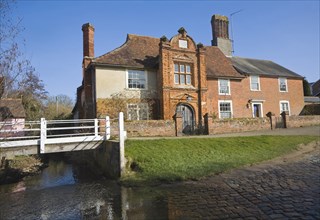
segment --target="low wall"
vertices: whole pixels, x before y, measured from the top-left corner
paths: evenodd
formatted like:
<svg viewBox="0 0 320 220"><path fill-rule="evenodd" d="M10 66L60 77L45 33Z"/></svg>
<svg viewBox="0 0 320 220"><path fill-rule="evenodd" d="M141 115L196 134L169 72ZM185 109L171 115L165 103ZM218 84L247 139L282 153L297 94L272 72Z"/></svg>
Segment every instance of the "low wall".
<svg viewBox="0 0 320 220"><path fill-rule="evenodd" d="M229 133L250 131L263 130L270 130L271 128L270 118L265 117L263 118L246 118L224 119L224 120L208 118L208 134L216 134ZM175 130L180 128L175 126L175 120L150 120L148 121L127 121L124 123L125 127L125 131L127 132L127 137L138 137L175 136L180 133ZM286 116L286 125L288 128L293 127L300 127L309 126L320 125L320 117L318 114L313 116ZM272 116L273 124L273 128L284 128L284 122L282 117L276 117ZM111 125L111 136L118 136L118 124L114 121Z"/></svg>
<svg viewBox="0 0 320 220"><path fill-rule="evenodd" d="M175 122L172 120L141 120L139 121L125 121L124 124L124 128L127 133L127 137L145 137L166 136L175 136ZM112 123L111 124L111 136L117 136L118 134L118 125L116 122Z"/></svg>
<svg viewBox="0 0 320 220"><path fill-rule="evenodd" d="M227 133L242 132L247 131L266 130L271 129L270 120L269 118L238 118L236 119L212 120L208 120L209 126L208 125L209 132L208 130L209 134L218 134Z"/></svg>
<svg viewBox="0 0 320 220"><path fill-rule="evenodd" d="M289 116L288 121L288 127L300 127L311 126L320 125L320 115L314 115L310 116Z"/></svg>

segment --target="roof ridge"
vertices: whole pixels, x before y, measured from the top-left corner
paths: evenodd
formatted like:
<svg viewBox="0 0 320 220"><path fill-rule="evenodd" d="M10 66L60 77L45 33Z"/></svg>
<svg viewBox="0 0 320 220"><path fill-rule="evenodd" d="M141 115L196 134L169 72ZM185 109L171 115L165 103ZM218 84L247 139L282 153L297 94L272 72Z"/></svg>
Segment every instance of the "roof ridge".
<svg viewBox="0 0 320 220"><path fill-rule="evenodd" d="M129 34L128 32L127 36L126 41L120 46L104 54L94 58L93 61L94 63L96 60L108 55L112 55L111 54L116 52L128 45L129 41L136 37L141 38L149 38L155 40L159 40L160 42L160 38L151 37L149 36L145 36L134 34Z"/></svg>
<svg viewBox="0 0 320 220"><path fill-rule="evenodd" d="M231 56L234 58L239 58L243 59L252 60L267 61L275 63L271 60L263 59L258 59L245 57L235 56Z"/></svg>
<svg viewBox="0 0 320 220"><path fill-rule="evenodd" d="M157 37L147 36L135 34L129 34L128 32L127 36L129 37L133 36L131 37L142 37L155 39L159 39L159 40L161 39Z"/></svg>

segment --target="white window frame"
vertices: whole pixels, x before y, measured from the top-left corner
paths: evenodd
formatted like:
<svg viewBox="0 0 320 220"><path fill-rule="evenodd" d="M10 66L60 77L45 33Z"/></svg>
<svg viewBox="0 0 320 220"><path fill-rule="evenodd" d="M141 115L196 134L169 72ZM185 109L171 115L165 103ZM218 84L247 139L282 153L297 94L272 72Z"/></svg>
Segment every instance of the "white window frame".
<svg viewBox="0 0 320 220"><path fill-rule="evenodd" d="M278 79L279 91L282 92L288 92L288 87L287 78L283 77L279 77ZM286 90L284 91L281 90L281 80L284 80L286 88Z"/></svg>
<svg viewBox="0 0 320 220"><path fill-rule="evenodd" d="M126 89L133 90L148 90L148 75L146 70L142 70L130 69L126 69ZM129 72L132 71L137 71L144 72L145 80L145 88L129 88Z"/></svg>
<svg viewBox="0 0 320 220"><path fill-rule="evenodd" d="M253 101L251 104L252 113L252 117L255 118L256 118L255 114L254 113L254 105L260 105L261 114L260 117L261 118L264 116L263 111L263 102L261 101Z"/></svg>
<svg viewBox="0 0 320 220"><path fill-rule="evenodd" d="M290 102L286 100L281 100L279 101L280 115L283 111L282 106L283 103L286 103L288 106L288 111L289 117L291 115L290 104Z"/></svg>
<svg viewBox="0 0 320 220"><path fill-rule="evenodd" d="M229 79L218 79L218 89L219 95L230 95L231 94L230 81ZM220 84L221 81L227 81L228 91L228 93L221 93L221 89Z"/></svg>
<svg viewBox="0 0 320 220"><path fill-rule="evenodd" d="M223 118L221 117L220 104L223 103L229 103L230 105L231 117L229 118L233 118L233 111L232 100L218 100L218 107L219 115L219 119L225 119L227 118Z"/></svg>
<svg viewBox="0 0 320 220"><path fill-rule="evenodd" d="M250 90L253 91L261 91L260 76L256 75L252 75L251 77L250 75ZM252 86L252 77L257 77L258 81L258 87L260 88L256 89L253 89Z"/></svg>

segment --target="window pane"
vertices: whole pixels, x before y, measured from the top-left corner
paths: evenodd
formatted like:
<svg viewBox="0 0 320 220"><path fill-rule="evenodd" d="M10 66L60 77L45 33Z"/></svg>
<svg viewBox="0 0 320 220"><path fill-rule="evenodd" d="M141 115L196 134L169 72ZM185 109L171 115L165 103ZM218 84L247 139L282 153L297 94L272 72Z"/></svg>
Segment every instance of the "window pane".
<svg viewBox="0 0 320 220"><path fill-rule="evenodd" d="M139 120L148 120L149 111L148 104L144 103L140 103L142 104L139 104Z"/></svg>
<svg viewBox="0 0 320 220"><path fill-rule="evenodd" d="M129 104L128 107L128 120L137 120L138 118L138 106L133 104Z"/></svg>
<svg viewBox="0 0 320 220"><path fill-rule="evenodd" d="M187 85L191 84L191 75L186 75L186 84L189 84Z"/></svg>
<svg viewBox="0 0 320 220"><path fill-rule="evenodd" d="M280 85L280 91L287 91L286 79L282 78L279 79L280 83L279 82Z"/></svg>
<svg viewBox="0 0 320 220"><path fill-rule="evenodd" d="M231 113L231 103L227 102L221 102L219 107L220 109L220 117L223 118L231 118L232 114Z"/></svg>
<svg viewBox="0 0 320 220"><path fill-rule="evenodd" d="M185 75L181 74L180 77L180 84L185 84Z"/></svg>
<svg viewBox="0 0 320 220"><path fill-rule="evenodd" d="M219 93L222 94L229 94L229 81L227 80L219 80L219 86L220 88Z"/></svg>
<svg viewBox="0 0 320 220"><path fill-rule="evenodd" d="M174 78L175 82L174 80L175 84L179 84L179 74L174 74Z"/></svg>
<svg viewBox="0 0 320 220"><path fill-rule="evenodd" d="M184 73L185 71L185 66L184 65L180 65L180 73Z"/></svg>
<svg viewBox="0 0 320 220"><path fill-rule="evenodd" d="M259 77L257 76L251 76L251 89L254 90L260 90L259 85Z"/></svg>
<svg viewBox="0 0 320 220"><path fill-rule="evenodd" d="M281 111L289 111L288 103L281 103Z"/></svg>
<svg viewBox="0 0 320 220"><path fill-rule="evenodd" d="M191 70L190 65L186 65L186 73L191 73Z"/></svg>
<svg viewBox="0 0 320 220"><path fill-rule="evenodd" d="M174 64L174 72L177 73L179 72L179 65L178 64Z"/></svg>
<svg viewBox="0 0 320 220"><path fill-rule="evenodd" d="M128 87L130 88L134 88L145 89L146 87L146 78L145 73L144 71L140 71L134 70L136 71L131 70L129 71L128 72Z"/></svg>

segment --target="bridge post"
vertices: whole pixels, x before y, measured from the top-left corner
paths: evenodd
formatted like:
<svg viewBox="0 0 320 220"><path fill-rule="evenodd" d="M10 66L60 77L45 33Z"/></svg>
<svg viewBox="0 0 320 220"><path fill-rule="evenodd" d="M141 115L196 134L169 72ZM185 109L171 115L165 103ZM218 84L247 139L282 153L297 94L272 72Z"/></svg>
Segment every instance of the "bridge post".
<svg viewBox="0 0 320 220"><path fill-rule="evenodd" d="M94 134L96 138L99 134L98 133L98 120L96 117L94 120Z"/></svg>
<svg viewBox="0 0 320 220"><path fill-rule="evenodd" d="M47 123L45 119L46 118L41 118L40 125L40 153L45 153L45 143L47 135Z"/></svg>
<svg viewBox="0 0 320 220"><path fill-rule="evenodd" d="M110 120L109 116L106 116L105 123L105 136L106 140L109 140L110 138Z"/></svg>
<svg viewBox="0 0 320 220"><path fill-rule="evenodd" d="M120 156L120 170L121 176L125 171L125 157L124 140L125 140L124 133L124 119L123 112L120 112L119 115L119 138Z"/></svg>

